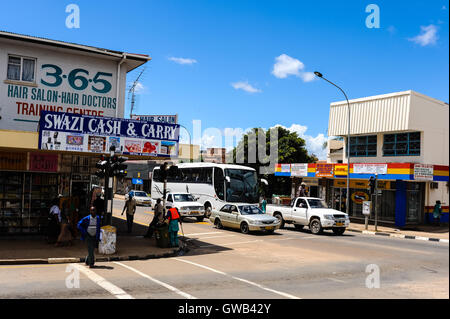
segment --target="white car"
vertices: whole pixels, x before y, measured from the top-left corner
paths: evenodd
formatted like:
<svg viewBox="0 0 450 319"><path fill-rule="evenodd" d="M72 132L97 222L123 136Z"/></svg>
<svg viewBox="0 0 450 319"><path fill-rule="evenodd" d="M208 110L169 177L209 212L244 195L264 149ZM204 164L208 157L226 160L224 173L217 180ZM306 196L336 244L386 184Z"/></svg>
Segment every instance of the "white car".
<svg viewBox="0 0 450 319"><path fill-rule="evenodd" d="M188 193L168 193L166 200L166 208L170 208L175 207L177 208L181 218L188 217L196 217L197 221L202 222L205 216L205 209L203 205L197 201L197 200L192 194Z"/></svg>
<svg viewBox="0 0 450 319"><path fill-rule="evenodd" d="M263 231L269 233L273 233L280 225L280 221L276 218L265 214L257 205L251 204L226 204L219 210L213 210L211 214L210 219L218 229L225 227L240 229L241 232L246 234L250 231Z"/></svg>
<svg viewBox="0 0 450 319"><path fill-rule="evenodd" d="M294 224L295 228L299 230L307 225L313 234L320 234L323 230L330 229L337 235L342 235L350 224L349 216L345 213L327 207L326 203L321 198L303 197L297 197L299 198L294 198L289 206L277 205L268 204L266 209L267 213L279 219L281 223L281 229L285 223Z"/></svg>
<svg viewBox="0 0 450 319"><path fill-rule="evenodd" d="M140 205L152 207L152 201L151 199L146 192L142 191L133 190L131 191L125 195L125 200L129 200L128 199L131 194L136 202L136 205Z"/></svg>

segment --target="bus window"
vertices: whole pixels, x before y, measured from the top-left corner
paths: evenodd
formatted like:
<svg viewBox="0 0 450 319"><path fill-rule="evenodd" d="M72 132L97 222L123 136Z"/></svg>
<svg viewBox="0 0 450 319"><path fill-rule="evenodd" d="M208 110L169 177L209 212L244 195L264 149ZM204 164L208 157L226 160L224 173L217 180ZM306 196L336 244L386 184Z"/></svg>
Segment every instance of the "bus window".
<svg viewBox="0 0 450 319"><path fill-rule="evenodd" d="M214 170L214 187L216 194L217 195L219 199L224 200L224 179L223 170L220 168L215 167Z"/></svg>

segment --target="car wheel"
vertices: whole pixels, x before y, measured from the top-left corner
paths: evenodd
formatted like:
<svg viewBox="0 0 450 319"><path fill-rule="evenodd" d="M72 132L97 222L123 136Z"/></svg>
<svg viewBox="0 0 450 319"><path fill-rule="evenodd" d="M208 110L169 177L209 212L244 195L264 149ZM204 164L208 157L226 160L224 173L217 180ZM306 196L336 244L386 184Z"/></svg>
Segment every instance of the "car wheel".
<svg viewBox="0 0 450 319"><path fill-rule="evenodd" d="M210 206L206 206L205 209L205 217L208 218L209 218L211 214L211 210L212 210Z"/></svg>
<svg viewBox="0 0 450 319"><path fill-rule="evenodd" d="M304 227L304 225L294 224L295 229L299 231L303 229Z"/></svg>
<svg viewBox="0 0 450 319"><path fill-rule="evenodd" d="M275 217L280 221L280 225L279 229L280 229L284 228L285 224L285 222L283 218L282 219L282 215L278 213L279 214L275 214L274 217Z"/></svg>
<svg viewBox="0 0 450 319"><path fill-rule="evenodd" d="M333 228L332 230L335 235L343 235L345 231L345 228Z"/></svg>
<svg viewBox="0 0 450 319"><path fill-rule="evenodd" d="M310 223L309 227L312 233L316 235L317 234L321 234L323 231L321 224L319 219L313 219Z"/></svg>
<svg viewBox="0 0 450 319"><path fill-rule="evenodd" d="M266 231L267 233L268 234L273 234L275 230L270 230Z"/></svg>
<svg viewBox="0 0 450 319"><path fill-rule="evenodd" d="M221 219L216 218L214 222L214 226L215 225L217 229L223 229L223 226L220 220Z"/></svg>
<svg viewBox="0 0 450 319"><path fill-rule="evenodd" d="M249 232L249 227L247 223L246 222L243 222L242 224L241 222L240 229L243 234L248 234Z"/></svg>
<svg viewBox="0 0 450 319"><path fill-rule="evenodd" d="M204 218L204 216L197 216L196 218L198 222L202 222Z"/></svg>

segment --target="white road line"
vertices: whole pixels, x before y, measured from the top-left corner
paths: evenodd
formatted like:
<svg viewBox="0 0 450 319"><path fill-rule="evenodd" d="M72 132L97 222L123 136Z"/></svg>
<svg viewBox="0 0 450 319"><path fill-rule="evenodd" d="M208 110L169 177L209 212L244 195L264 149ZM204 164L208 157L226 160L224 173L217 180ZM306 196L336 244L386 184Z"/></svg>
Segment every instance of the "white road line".
<svg viewBox="0 0 450 319"><path fill-rule="evenodd" d="M207 237L195 238L191 238L187 239L187 241L194 240L212 239L217 238L232 237L236 236L234 235L224 235L222 236L211 236Z"/></svg>
<svg viewBox="0 0 450 319"><path fill-rule="evenodd" d="M71 264L73 267L77 269L84 274L91 280L95 283L103 288L119 299L133 299L135 298L125 292L125 291L111 283L99 275L82 265L78 264Z"/></svg>
<svg viewBox="0 0 450 319"><path fill-rule="evenodd" d="M224 246L238 244L244 244L249 243L260 242L263 240L255 240L253 241L236 242L229 243L217 244L206 245L200 246L198 246L202 248L206 247L217 246L217 245Z"/></svg>
<svg viewBox="0 0 450 319"><path fill-rule="evenodd" d="M418 240L428 241L428 238L427 237L415 236L415 239Z"/></svg>
<svg viewBox="0 0 450 319"><path fill-rule="evenodd" d="M332 281L338 282L340 283L344 283L346 282L338 279L332 278L328 277L330 278L326 278Z"/></svg>
<svg viewBox="0 0 450 319"><path fill-rule="evenodd" d="M146 274L141 272L138 270L134 268L124 264L120 262L114 262L114 263L126 268L138 274L143 277L148 279L168 289L173 292L174 292L188 299L197 299L197 298L191 295L181 291L178 289L170 285L153 278Z"/></svg>
<svg viewBox="0 0 450 319"><path fill-rule="evenodd" d="M233 276L221 271L214 269L210 267L189 261L177 258L173 258L176 260L182 262L188 263L194 265L198 267L203 268L222 275L244 282L270 292L292 299L301 299L299 297L282 292L272 289L268 288L264 286L250 281L245 279Z"/></svg>
<svg viewBox="0 0 450 319"><path fill-rule="evenodd" d="M185 236L191 236L202 235L217 234L221 234L224 232L206 232L204 233L199 233L185 234Z"/></svg>

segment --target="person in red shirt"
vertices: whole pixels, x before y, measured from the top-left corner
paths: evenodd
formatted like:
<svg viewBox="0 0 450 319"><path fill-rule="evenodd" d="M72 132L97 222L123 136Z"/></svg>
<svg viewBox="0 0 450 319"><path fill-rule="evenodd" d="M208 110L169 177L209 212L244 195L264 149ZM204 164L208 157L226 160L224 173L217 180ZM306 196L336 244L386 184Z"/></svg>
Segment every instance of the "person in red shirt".
<svg viewBox="0 0 450 319"><path fill-rule="evenodd" d="M169 224L169 232L170 246L173 247L177 247L179 246L178 239L179 223L181 223L181 219L177 209L173 207L169 209L166 215L167 220L168 218Z"/></svg>

